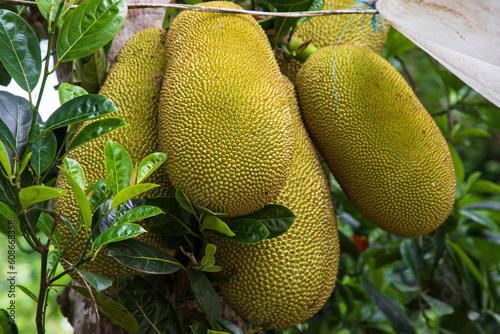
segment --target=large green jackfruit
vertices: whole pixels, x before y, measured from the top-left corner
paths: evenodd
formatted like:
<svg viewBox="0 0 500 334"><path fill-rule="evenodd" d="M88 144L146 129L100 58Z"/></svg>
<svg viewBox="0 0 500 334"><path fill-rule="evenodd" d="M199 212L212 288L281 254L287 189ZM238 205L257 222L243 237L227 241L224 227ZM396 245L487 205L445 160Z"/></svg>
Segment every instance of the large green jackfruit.
<svg viewBox="0 0 500 334"><path fill-rule="evenodd" d="M265 33L253 17L246 15L185 11L178 15L170 27L167 37L167 45L173 46L166 49L166 69L161 96L159 122L160 149L169 156L166 165L169 177L175 187L180 187L193 202L214 211L227 213L231 216L248 214L261 208L276 198L286 182L293 158L293 129L283 80ZM208 2L202 6L242 9L237 5L227 2Z"/></svg>
<svg viewBox="0 0 500 334"><path fill-rule="evenodd" d="M130 39L120 52L99 93L111 99L119 110L104 117L120 117L129 125L92 141L75 149L68 154L68 158L78 161L86 174L87 187L100 180L106 178L106 172L104 156L104 148L106 143L111 140L120 144L129 152L133 165L139 164L142 159L148 155L157 151L157 117L160 91L164 68L164 47L165 32L160 29L147 29L139 32ZM101 251L94 261L85 262L80 268L89 271L106 275L113 278L134 273L134 271L120 264L106 254L106 251ZM76 223L79 210L78 203L70 190L66 195L54 199L53 210L60 213L72 223ZM173 196L173 190L164 171L158 170L148 178L148 182L161 185L146 195L151 196ZM83 229L72 242L66 251L64 258L73 264L79 256L86 242ZM161 247L160 236L151 233L146 233L137 237L138 240ZM70 229L63 224L59 224L58 228L62 246L70 238ZM55 186L69 191L70 187L63 173L60 173ZM81 129L89 123L82 124Z"/></svg>
<svg viewBox="0 0 500 334"><path fill-rule="evenodd" d="M318 312L329 297L334 288L338 271L339 251L338 233L333 204L327 179L316 151L308 135L301 118L292 84L288 81L287 86L293 117L296 146L292 168L286 184L275 203L284 205L292 210L296 218L289 230L275 238L265 240L256 244L243 244L220 238L216 238L217 251L215 255L217 265L223 266L221 289L224 298L235 311L256 325L270 325L274 328L286 328L303 322Z"/></svg>
<svg viewBox="0 0 500 334"><path fill-rule="evenodd" d="M373 223L388 232L402 237L415 237L430 233L443 223L451 211L455 197L455 175L449 148L439 129L401 75L385 60L367 48L355 45L338 45L335 51L335 87L332 82L333 75L332 66L333 46L321 49L309 58L298 73L297 86L302 113L312 138L343 190L360 212Z"/></svg>

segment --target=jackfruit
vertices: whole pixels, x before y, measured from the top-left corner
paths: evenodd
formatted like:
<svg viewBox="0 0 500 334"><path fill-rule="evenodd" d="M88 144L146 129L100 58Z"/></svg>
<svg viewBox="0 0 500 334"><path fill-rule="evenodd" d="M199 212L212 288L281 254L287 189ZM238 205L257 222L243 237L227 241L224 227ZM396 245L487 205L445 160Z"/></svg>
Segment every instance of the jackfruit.
<svg viewBox="0 0 500 334"><path fill-rule="evenodd" d="M387 232L404 237L415 237L430 233L442 224L451 211L455 197L455 174L449 149L446 142L437 126L401 75L384 59L365 47L344 44L336 47L334 61L335 69L334 86L332 82L332 66L333 46L321 49L309 58L298 73L297 86L302 113L313 140L343 190L360 212L370 221Z"/></svg>
<svg viewBox="0 0 500 334"><path fill-rule="evenodd" d="M167 45L173 46L166 50L166 70L161 95L159 121L160 149L169 156L166 165L169 178L176 188L180 187L192 201L213 211L226 213L230 216L244 215L260 209L276 198L285 183L292 163L294 142L292 122L283 81L266 35L254 18L249 15L184 11L174 19L167 36ZM202 4L206 6L242 9L237 4L216 1Z"/></svg>
<svg viewBox="0 0 500 334"><path fill-rule="evenodd" d="M303 322L319 311L331 294L334 288L338 271L339 251L339 241L335 213L327 179L316 150L311 142L301 118L292 84L288 81L287 86L294 125L296 146L292 168L286 184L275 203L287 206L296 216L292 226L280 236L254 244L243 244L217 237L214 242L217 246L216 264L223 267L220 286L223 297L236 312L256 325L263 326L269 325L276 329L289 327Z"/></svg>
<svg viewBox="0 0 500 334"><path fill-rule="evenodd" d="M347 44L359 44L367 47L380 54L385 44L389 28L389 22L380 22L381 28L380 32L375 31L371 21L371 15L367 16L358 14L354 15L346 14L341 15L321 16L312 18L297 26L293 34L292 39L298 39L305 42L310 41L316 48L322 48L331 45L335 45L342 35L340 42ZM295 78L303 63L295 58L288 58L280 51L276 49L275 54L282 73L289 77L292 83L296 84ZM351 9L353 5L358 4L357 0L325 0L324 6L321 10L328 10Z"/></svg>
<svg viewBox="0 0 500 334"><path fill-rule="evenodd" d="M118 110L104 117L121 117L129 126L121 128L79 147L68 153L68 157L78 161L82 167L86 176L87 186L107 177L104 156L104 148L107 141L111 140L120 144L129 152L134 165L139 164L142 159L148 155L157 151L157 117L160 91L164 67L164 31L155 28L143 30L132 37L121 50L115 63L111 69L99 93L111 99L115 104ZM138 273L120 264L110 257L102 249L94 261L85 262L79 268L88 271L105 275L112 278ZM65 195L54 200L53 209L75 225L79 209L76 199L71 191ZM150 196L173 196L174 192L164 171L158 170L148 178L148 182L161 185L145 195ZM72 263L76 262L86 242L83 228L65 252L64 258ZM136 237L139 240L162 248L160 236L150 233L146 233ZM71 234L69 228L63 224L59 224L58 229L61 239L61 244L65 245ZM63 173L60 173L55 186L62 189L71 189ZM82 124L81 129L91 121Z"/></svg>

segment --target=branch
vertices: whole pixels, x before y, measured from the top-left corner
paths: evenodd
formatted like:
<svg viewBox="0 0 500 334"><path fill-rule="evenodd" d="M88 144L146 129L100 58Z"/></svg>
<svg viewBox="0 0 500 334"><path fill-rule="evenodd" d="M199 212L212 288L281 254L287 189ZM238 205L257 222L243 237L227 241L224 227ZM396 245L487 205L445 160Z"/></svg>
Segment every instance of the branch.
<svg viewBox="0 0 500 334"><path fill-rule="evenodd" d="M267 12L238 9L223 8L207 7L183 4L159 4L142 3L138 4L127 4L128 9L159 8L172 8L184 10L189 10L205 12L242 14L248 14L254 16L285 17L309 17L333 15L360 14L364 15L369 14L378 14L378 11L373 9L357 10L329 10L313 11L291 12ZM19 5L29 7L36 7L37 5L35 2L19 0L0 0L0 4L13 5ZM69 8L74 9L78 6L74 5Z"/></svg>

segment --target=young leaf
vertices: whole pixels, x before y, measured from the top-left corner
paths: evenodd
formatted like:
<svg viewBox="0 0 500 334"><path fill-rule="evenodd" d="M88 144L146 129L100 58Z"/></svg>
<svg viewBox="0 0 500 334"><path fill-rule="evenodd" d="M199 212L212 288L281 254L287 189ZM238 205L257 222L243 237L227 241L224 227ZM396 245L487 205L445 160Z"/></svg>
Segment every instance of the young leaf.
<svg viewBox="0 0 500 334"><path fill-rule="evenodd" d="M38 82L41 71L41 52L38 40L35 33L28 23L17 14L5 9L0 9L0 48L3 52L0 52L0 59L10 75L24 91L32 92Z"/></svg>
<svg viewBox="0 0 500 334"><path fill-rule="evenodd" d="M460 157L453 146L449 145L449 147L455 171L456 176L459 182L462 183L464 182L465 174L464 167L462 161Z"/></svg>
<svg viewBox="0 0 500 334"><path fill-rule="evenodd" d="M61 83L58 88L60 104L62 105L71 100L79 96L86 95L89 93L84 89L79 86L73 85L66 83Z"/></svg>
<svg viewBox="0 0 500 334"><path fill-rule="evenodd" d="M100 234L94 241L92 245L91 250L92 251L105 245L116 242L129 239L137 236L143 233L148 232L138 224L130 223L126 223L120 225L111 227Z"/></svg>
<svg viewBox="0 0 500 334"><path fill-rule="evenodd" d="M79 5L65 20L60 31L56 46L56 53L59 62L65 62L84 57L91 54L108 43L118 32L124 24L127 12L127 7L124 0L87 0Z"/></svg>
<svg viewBox="0 0 500 334"><path fill-rule="evenodd" d="M112 281L109 277L99 274L86 271L85 270L77 269L77 270L93 288L97 291L102 291L106 289L111 286L113 282Z"/></svg>
<svg viewBox="0 0 500 334"><path fill-rule="evenodd" d="M76 134L65 152L69 152L79 146L89 142L95 139L104 135L120 128L128 125L126 122L119 118L105 118L107 119L99 120L95 121L87 125Z"/></svg>
<svg viewBox="0 0 500 334"><path fill-rule="evenodd" d="M191 289L195 297L196 302L211 323L212 324L214 319L218 319L222 318L220 304L216 293L212 285L208 279L203 273L193 269L186 270L186 274L190 282Z"/></svg>
<svg viewBox="0 0 500 334"><path fill-rule="evenodd" d="M265 239L270 234L266 227L263 223L257 220L251 219L236 219L229 222L229 226L232 232L236 235L232 237L222 235L223 237L242 243L247 244L256 243L261 241Z"/></svg>
<svg viewBox="0 0 500 334"><path fill-rule="evenodd" d="M234 237L235 233L228 227L228 225L221 220L215 216L207 216L203 219L201 228L202 230L206 229L210 229L213 230L230 237Z"/></svg>
<svg viewBox="0 0 500 334"><path fill-rule="evenodd" d="M137 322L130 312L123 306L111 298L107 296L96 291L91 291L96 301L98 309L110 320L115 324L127 330L131 334L139 334L139 327ZM88 299L91 300L90 294L87 288L83 287L66 284L54 284L54 286L68 287L76 291Z"/></svg>
<svg viewBox="0 0 500 334"><path fill-rule="evenodd" d="M85 65L83 73L81 85L84 89L90 93L98 93L101 86L104 80L106 72L107 65L106 56L103 48L99 48L92 56L87 64Z"/></svg>
<svg viewBox="0 0 500 334"><path fill-rule="evenodd" d="M60 106L47 120L44 131L48 131L67 126L83 122L84 121L103 116L117 110L115 104L105 96L93 94L89 94L76 97Z"/></svg>
<svg viewBox="0 0 500 334"><path fill-rule="evenodd" d="M263 208L250 214L241 217L237 217L236 219L245 218L258 220L262 222L267 228L269 232L269 236L266 238L273 238L278 236L285 232L292 224L295 218L295 216L291 210L286 207L282 205L274 204L269 204Z"/></svg>
<svg viewBox="0 0 500 334"><path fill-rule="evenodd" d="M157 152L149 155L142 160L138 168L136 185L140 183L149 176L155 171L166 161L167 157L164 153Z"/></svg>
<svg viewBox="0 0 500 334"><path fill-rule="evenodd" d="M43 172L50 166L56 155L57 145L57 141L55 136L52 131L48 131L43 133L38 140L31 146L30 151L33 152L31 159L31 165L36 174L39 175ZM37 123L34 130L33 137L35 140L40 134L40 125Z"/></svg>
<svg viewBox="0 0 500 334"><path fill-rule="evenodd" d="M10 160L8 153L2 141L0 139L0 165L3 166L4 170L9 178L12 172Z"/></svg>
<svg viewBox="0 0 500 334"><path fill-rule="evenodd" d="M148 334L157 333L182 334L182 328L178 317L175 310L163 293L161 293L153 286L149 280L140 276L134 275L123 278L119 278L117 286L117 294L121 304L125 306L131 312L138 322L140 333Z"/></svg>
<svg viewBox="0 0 500 334"><path fill-rule="evenodd" d="M119 262L128 267L143 272L153 274L170 274L175 272L183 266L170 254L156 247L140 241L132 239L127 240L111 244L108 247L108 254Z"/></svg>
<svg viewBox="0 0 500 334"><path fill-rule="evenodd" d="M203 259L201 261L201 266L205 266L213 257L214 259L214 255L216 252L217 247L213 244L210 244L210 243L206 245L205 252Z"/></svg>
<svg viewBox="0 0 500 334"><path fill-rule="evenodd" d="M117 193L113 199L111 204L111 208L114 208L124 202L156 187L159 187L159 185L153 184L136 184L138 185L128 186L128 187L121 190Z"/></svg>
<svg viewBox="0 0 500 334"><path fill-rule="evenodd" d="M46 186L34 185L35 186L26 187L22 189L19 193L19 195L23 208L27 208L32 205L38 203L46 201L50 199L58 197L63 195L67 193L67 190L50 187Z"/></svg>
<svg viewBox="0 0 500 334"><path fill-rule="evenodd" d="M178 188L175 193L175 197L177 201L182 208L183 209L189 213L194 214L195 211L194 210L192 202L190 200L181 189L182 188Z"/></svg>
<svg viewBox="0 0 500 334"><path fill-rule="evenodd" d="M37 302L38 300L36 295L27 288L24 286L20 284L16 284L16 288L18 288L34 301ZM6 334L9 332L5 332Z"/></svg>
<svg viewBox="0 0 500 334"><path fill-rule="evenodd" d="M143 205L139 207L134 208L128 211L118 220L117 225L125 223L130 223L134 222L155 216L164 213L161 209L154 206Z"/></svg>
<svg viewBox="0 0 500 334"><path fill-rule="evenodd" d="M48 237L49 236L54 224L54 222L50 216L43 212L40 215L36 226ZM53 234L52 241L57 247L60 247L60 238L59 233L57 229L55 229Z"/></svg>
<svg viewBox="0 0 500 334"><path fill-rule="evenodd" d="M111 185L112 192L115 196L122 190L130 186L130 182L133 169L132 161L128 153L120 144L110 141L108 141L105 146L105 156L106 170L109 181L112 174Z"/></svg>

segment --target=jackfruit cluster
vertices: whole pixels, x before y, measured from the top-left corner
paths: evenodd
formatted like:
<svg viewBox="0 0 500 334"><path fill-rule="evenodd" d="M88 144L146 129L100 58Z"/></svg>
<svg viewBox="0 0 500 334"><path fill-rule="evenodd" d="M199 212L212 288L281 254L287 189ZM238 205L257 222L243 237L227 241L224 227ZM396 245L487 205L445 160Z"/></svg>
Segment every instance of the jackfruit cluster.
<svg viewBox="0 0 500 334"><path fill-rule="evenodd" d="M307 60L297 75L297 85L302 113L312 138L343 190L360 212L373 223L387 232L404 237L416 237L432 232L443 223L451 211L455 198L455 175L451 155L447 144L439 129L399 72L385 60L366 47L344 44L320 49Z"/></svg>
<svg viewBox="0 0 500 334"><path fill-rule="evenodd" d="M159 132L159 148L169 156L166 166L172 185L181 188L192 201L213 211L227 213L229 217L248 214L261 208L276 198L286 182L292 163L294 143L292 122L282 78L267 37L255 19L249 15L235 15L224 13L206 13L194 11L184 11L178 15L170 27L167 39L167 47L165 74L162 90L160 107L162 111L158 118ZM202 4L204 6L243 9L239 6L228 2L217 1Z"/></svg>
<svg viewBox="0 0 500 334"><path fill-rule="evenodd" d="M152 153L157 152L157 119L160 91L164 68L164 32L160 29L145 29L133 36L121 50L115 63L111 69L99 93L113 100L118 110L104 117L120 117L130 126L124 127L96 139L69 152L67 157L78 161L82 167L86 177L87 187L98 181L107 177L104 156L104 147L109 140L119 143L128 151L134 165L139 164L143 158ZM105 275L113 279L117 277L139 273L122 265L107 255L105 248L98 253L96 260L84 262L79 268L88 271ZM79 206L62 171L57 178L56 188L68 189L68 193L55 199L53 203L53 211L57 212L74 224L78 221ZM167 196L173 196L173 189L164 171L159 170L151 175L147 181L161 186L147 193L149 197L162 195ZM86 242L84 229L73 239L71 248L67 248L64 258L71 263L75 263L81 254ZM137 237L138 240L163 248L160 236L152 233L146 233ZM65 245L71 235L69 227L64 224L59 224L57 228L60 235L61 245ZM81 129L92 121L81 124Z"/></svg>

